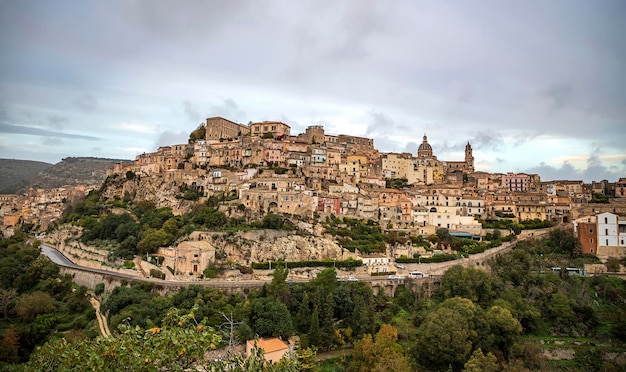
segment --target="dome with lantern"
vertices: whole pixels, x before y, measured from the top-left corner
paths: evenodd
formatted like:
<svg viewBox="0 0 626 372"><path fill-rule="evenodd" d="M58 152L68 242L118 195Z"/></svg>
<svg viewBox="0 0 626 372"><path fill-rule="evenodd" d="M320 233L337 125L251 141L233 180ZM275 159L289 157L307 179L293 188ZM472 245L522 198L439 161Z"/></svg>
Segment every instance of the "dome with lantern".
<svg viewBox="0 0 626 372"><path fill-rule="evenodd" d="M432 146L428 143L426 134L423 137L423 141L420 145L418 149L418 157L429 157L433 155Z"/></svg>

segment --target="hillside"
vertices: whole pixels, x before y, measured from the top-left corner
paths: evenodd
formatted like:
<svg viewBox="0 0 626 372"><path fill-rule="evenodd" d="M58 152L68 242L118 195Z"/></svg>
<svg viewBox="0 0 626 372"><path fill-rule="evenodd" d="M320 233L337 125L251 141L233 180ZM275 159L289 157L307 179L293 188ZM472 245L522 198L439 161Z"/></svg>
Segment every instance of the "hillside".
<svg viewBox="0 0 626 372"><path fill-rule="evenodd" d="M52 188L61 187L67 185L77 185L82 184L87 185L98 186L102 184L106 177L105 172L107 168L118 162L127 160L86 157L67 157L60 162L53 165L48 163L24 160L4 159L0 159L0 193L13 194L30 187L37 188Z"/></svg>
<svg viewBox="0 0 626 372"><path fill-rule="evenodd" d="M68 157L39 173L28 182L25 187L42 188L50 188L61 187L65 185L77 185L81 184L98 186L102 184L106 177L105 172L106 168L118 162L126 160L85 157Z"/></svg>
<svg viewBox="0 0 626 372"><path fill-rule="evenodd" d="M43 171L53 166L52 164L43 162L36 161L9 159L0 159L0 194L11 194L15 193L26 184L31 179Z"/></svg>

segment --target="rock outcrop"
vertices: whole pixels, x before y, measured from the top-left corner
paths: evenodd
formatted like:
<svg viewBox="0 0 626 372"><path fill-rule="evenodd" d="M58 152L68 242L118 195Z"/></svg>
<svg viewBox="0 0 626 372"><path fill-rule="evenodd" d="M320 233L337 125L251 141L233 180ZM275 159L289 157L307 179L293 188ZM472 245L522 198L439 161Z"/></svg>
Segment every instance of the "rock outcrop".
<svg viewBox="0 0 626 372"><path fill-rule="evenodd" d="M161 175L153 175L146 177L137 177L131 180L127 179L123 176L113 179L107 180L107 186L103 192L103 197L110 199L129 199L135 202L146 200L154 202L157 207L171 207L173 215L180 215L188 212L199 202L186 200L180 198L181 194L178 187L183 183L165 180Z"/></svg>

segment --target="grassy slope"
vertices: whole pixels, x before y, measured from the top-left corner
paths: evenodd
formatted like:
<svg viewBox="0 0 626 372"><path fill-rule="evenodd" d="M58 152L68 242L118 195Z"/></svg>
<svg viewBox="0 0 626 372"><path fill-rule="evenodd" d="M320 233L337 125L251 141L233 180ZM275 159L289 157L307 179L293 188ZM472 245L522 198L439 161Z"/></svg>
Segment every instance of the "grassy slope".
<svg viewBox="0 0 626 372"><path fill-rule="evenodd" d="M35 161L8 159L0 159L0 194L10 194L14 193L25 185L27 181L34 177L41 172L53 166L52 164L43 162Z"/></svg>

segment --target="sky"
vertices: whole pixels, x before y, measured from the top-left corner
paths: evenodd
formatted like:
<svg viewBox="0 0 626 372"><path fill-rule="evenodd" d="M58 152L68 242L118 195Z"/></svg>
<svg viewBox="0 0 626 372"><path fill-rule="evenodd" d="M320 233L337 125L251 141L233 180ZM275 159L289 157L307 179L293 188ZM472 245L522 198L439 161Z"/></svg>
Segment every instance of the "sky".
<svg viewBox="0 0 626 372"><path fill-rule="evenodd" d="M290 124L292 134L302 133L308 125L323 125L328 134L347 134L373 138L375 147L384 152L415 152L425 133L439 160L463 160L465 143L472 143L476 169L489 172L522 172L539 174L542 180L566 179L590 181L626 177L626 5L623 0L432 1L316 0L147 1L98 0L0 1L0 158L26 159L55 163L68 156L89 156L133 160L137 154L155 151L159 146L186 143L190 133L208 117L220 116L245 124L251 121L276 120Z"/></svg>

